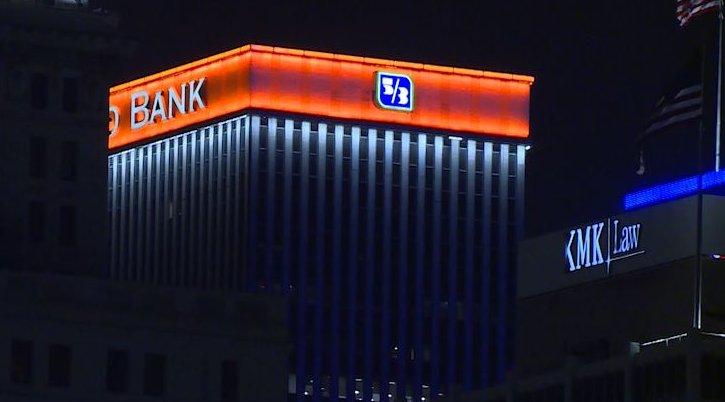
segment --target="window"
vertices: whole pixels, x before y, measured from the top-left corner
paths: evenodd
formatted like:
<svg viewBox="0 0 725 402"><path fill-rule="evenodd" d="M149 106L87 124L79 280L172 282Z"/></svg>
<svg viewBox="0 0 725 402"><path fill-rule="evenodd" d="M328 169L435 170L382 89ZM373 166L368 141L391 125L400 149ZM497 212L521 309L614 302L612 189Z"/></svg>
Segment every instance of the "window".
<svg viewBox="0 0 725 402"><path fill-rule="evenodd" d="M59 245L66 246L72 246L76 244L76 210L75 206L61 205L59 212Z"/></svg>
<svg viewBox="0 0 725 402"><path fill-rule="evenodd" d="M45 177L47 169L47 142L45 138L35 137L30 139L29 152L29 172L31 177L36 178L41 178Z"/></svg>
<svg viewBox="0 0 725 402"><path fill-rule="evenodd" d="M74 77L67 77L63 79L62 105L63 111L69 113L76 113L78 106L78 79Z"/></svg>
<svg viewBox="0 0 725 402"><path fill-rule="evenodd" d="M70 346L61 344L51 344L48 353L48 385L52 387L70 387L71 371L71 351Z"/></svg>
<svg viewBox="0 0 725 402"><path fill-rule="evenodd" d="M28 209L28 235L30 243L42 243L45 238L45 208L42 202L36 201L30 201Z"/></svg>
<svg viewBox="0 0 725 402"><path fill-rule="evenodd" d="M10 379L12 383L19 384L31 384L33 379L33 342L29 341L13 340L11 344L11 356Z"/></svg>
<svg viewBox="0 0 725 402"><path fill-rule="evenodd" d="M129 365L128 360L128 354L126 351L118 350L110 350L107 355L106 382L106 388L109 393L123 393L127 392L128 386L128 369Z"/></svg>
<svg viewBox="0 0 725 402"><path fill-rule="evenodd" d="M61 143L60 166L60 179L67 181L76 181L78 172L78 148L76 142L69 141L65 141Z"/></svg>
<svg viewBox="0 0 725 402"><path fill-rule="evenodd" d="M31 78L31 108L38 110L43 110L47 108L48 100L48 79L47 75L40 73L34 73Z"/></svg>
<svg viewBox="0 0 725 402"><path fill-rule="evenodd" d="M144 363L143 384L143 394L149 396L163 396L165 388L165 371L166 361L165 356L159 354L149 353L145 355Z"/></svg>
<svg viewBox="0 0 725 402"><path fill-rule="evenodd" d="M221 380L221 401L226 402L237 401L238 397L238 387L239 369L237 361L231 361L227 360L222 363Z"/></svg>

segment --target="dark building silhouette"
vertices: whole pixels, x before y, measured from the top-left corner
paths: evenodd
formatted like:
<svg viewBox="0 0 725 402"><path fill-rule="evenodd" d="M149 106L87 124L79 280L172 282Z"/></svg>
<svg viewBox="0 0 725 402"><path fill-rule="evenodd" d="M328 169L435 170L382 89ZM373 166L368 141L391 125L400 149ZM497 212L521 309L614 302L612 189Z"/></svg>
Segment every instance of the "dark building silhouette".
<svg viewBox="0 0 725 402"><path fill-rule="evenodd" d="M707 194L702 196L701 229L698 224L698 195L635 210L522 242L520 249L519 299L517 305L516 362L505 384L494 389L462 394L444 399L451 401L721 401L725 399L722 377L725 372L725 300L722 293L725 216L725 197ZM702 232L698 258L698 229Z"/></svg>
<svg viewBox="0 0 725 402"><path fill-rule="evenodd" d="M0 401L139 400L201 401L286 400L288 344L285 301L280 297L165 287L115 281L107 277L109 261L107 228L108 94L110 72L122 67L133 45L117 37L115 16L85 8L87 1L0 1L0 181L3 191L0 206Z"/></svg>
<svg viewBox="0 0 725 402"><path fill-rule="evenodd" d="M250 45L111 88L112 127L108 163L108 198L111 253L110 278L181 287L284 295L288 301L293 345L288 390L292 400L424 400L459 389L474 389L502 381L511 360L516 243L522 234L525 161L530 77L413 63Z"/></svg>
<svg viewBox="0 0 725 402"><path fill-rule="evenodd" d="M121 401L157 400L192 401L209 400L225 402L251 400L286 401L285 382L287 378L288 343L285 305L282 298L226 292L212 292L125 283L98 278L4 271L0 273L1 306L0 314L0 401L19 401L116 400Z"/></svg>
<svg viewBox="0 0 725 402"><path fill-rule="evenodd" d="M60 272L87 275L102 275L107 264L106 191L105 157L107 141L103 134L107 129L107 115L109 78L107 73L128 56L131 44L118 38L115 32L116 21L114 16L94 13L84 8L40 5L34 2L0 1L0 116L3 128L0 132L0 184L4 191L0 205L0 268L41 272Z"/></svg>

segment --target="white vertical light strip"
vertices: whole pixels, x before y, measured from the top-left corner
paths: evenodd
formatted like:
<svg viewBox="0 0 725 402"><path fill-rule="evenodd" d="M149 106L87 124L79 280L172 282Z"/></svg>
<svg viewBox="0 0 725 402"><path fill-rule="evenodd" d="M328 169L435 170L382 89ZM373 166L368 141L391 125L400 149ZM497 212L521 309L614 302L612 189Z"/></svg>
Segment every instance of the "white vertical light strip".
<svg viewBox="0 0 725 402"><path fill-rule="evenodd" d="M418 266L415 258L409 259L411 249L415 247L418 237L417 230L425 230L424 226L415 225L413 237L409 231L410 203L410 155L411 151L410 142L410 133L404 131L400 136L400 202L399 233L400 245L398 251L398 260L401 268L400 277L406 279L398 281L398 289L393 288L393 292L399 292L398 307L398 340L399 350L413 350L416 356L424 356L423 334L416 333L422 325L423 312L414 307L408 310L411 295L407 294L411 288L414 293L414 306L422 306L423 292L418 286L422 287L424 267ZM404 381L406 377L399 374L395 377L404 385L409 384L413 400L420 400L423 381L423 359L416 358L413 362L414 366L412 380ZM405 358L398 362L398 373L406 370ZM407 342L413 333L413 341L411 345ZM411 331L407 331L410 324L414 325ZM392 393L398 390L387 388ZM392 205L394 212L397 205ZM425 156L425 146L422 152ZM413 179L415 183L419 177ZM415 147L411 152L416 152ZM420 148L416 149L420 154ZM412 250L417 254L418 250ZM414 318L410 318L411 312ZM416 165L420 162L416 160ZM423 249L422 245L419 250Z"/></svg>
<svg viewBox="0 0 725 402"><path fill-rule="evenodd" d="M214 161L215 151L214 147L215 143L215 130L216 126L212 125L207 130L208 135L207 138L208 142L207 157L207 183L206 187L207 197L207 208L204 217L206 221L206 239L204 252L205 256L204 279L204 288L208 289L212 289L213 272L217 269L214 258L215 254L215 245L213 241L213 235L215 227L215 218L214 211L215 202L214 175L215 170Z"/></svg>
<svg viewBox="0 0 725 402"><path fill-rule="evenodd" d="M437 245L442 244L442 210L443 138L437 134L434 139L434 186L433 209L433 230L432 245L434 245L433 254L432 284L431 305L431 317L432 335L431 343L432 347L431 358L431 391L435 394L441 391L446 391L440 387L442 362L440 350L441 345L440 334L441 327L440 322L440 283L441 275L442 257L440 249Z"/></svg>
<svg viewBox="0 0 725 402"><path fill-rule="evenodd" d="M106 226L108 231L108 235L107 237L109 242L108 247L108 259L103 267L103 275L107 275L108 277L112 277L111 275L113 263L113 258L112 221L115 217L115 213L112 208L112 200L114 196L114 190L112 186L114 169L113 164L113 155L109 155L107 161L106 191L107 199L106 207L107 211L107 219Z"/></svg>
<svg viewBox="0 0 725 402"><path fill-rule="evenodd" d="M305 380L308 375L307 371L308 345L307 326L309 318L307 314L308 290L309 248L309 184L310 122L302 121L301 128L300 170L299 175L300 184L299 205L299 231L296 233L299 257L298 258L298 298L297 305L298 309L297 316L298 332L297 363L298 387L297 391L298 395L304 393L306 385Z"/></svg>
<svg viewBox="0 0 725 402"><path fill-rule="evenodd" d="M497 333L497 367L496 378L498 383L504 381L507 354L506 349L506 341L508 337L508 314L509 309L508 302L507 272L509 267L508 250L508 235L509 167L509 144L500 144L499 160L498 223L498 271L497 275L498 285L498 290Z"/></svg>
<svg viewBox="0 0 725 402"><path fill-rule="evenodd" d="M465 272L464 291L465 308L464 343L463 382L464 390L469 390L475 388L473 382L473 369L474 337L473 333L474 313L474 265L475 245L474 240L476 180L476 155L477 143L473 140L467 140L466 148L467 154L466 177L466 184L465 257Z"/></svg>
<svg viewBox="0 0 725 402"><path fill-rule="evenodd" d="M208 220L206 206L206 198L208 195L208 190L206 186L207 181L206 170L207 172L206 157L208 153L206 138L208 134L208 128L200 128L198 131L199 136L198 145L198 163L199 171L196 192L198 199L198 204L195 218L197 225L195 233L194 244L196 251L195 274L192 279L193 287L201 289L205 289L205 276L207 269L205 258L205 245L206 225Z"/></svg>
<svg viewBox="0 0 725 402"><path fill-rule="evenodd" d="M167 175L172 178L171 191L170 199L173 206L173 211L164 210L162 211L157 211L157 214L162 214L165 221L168 218L169 212L172 212L169 253L166 258L169 259L169 270L163 276L163 283L167 284L172 283L178 274L179 268L178 260L181 258L181 251L179 245L179 235L182 230L180 221L183 211L183 206L179 192L180 184L179 186L181 170L179 164L179 155L182 151L180 144L184 141L187 135L183 135L172 139L167 143L170 148L170 166L166 166Z"/></svg>
<svg viewBox="0 0 725 402"><path fill-rule="evenodd" d="M426 190L425 185L426 175L427 135L421 132L417 136L416 146L410 147L410 133L403 133L401 145L401 209L400 228L403 245L401 249L400 266L408 265L414 268L413 288L415 292L414 303L412 310L414 319L413 327L415 356L423 356L425 352L424 333L424 310L414 306L424 306L424 277L426 270L426 247L427 229L425 213ZM416 175L412 178L415 184L415 216L412 236L408 233L409 186L410 152L415 152ZM424 373L423 364L423 359L415 359L413 390L412 394L414 399L420 400ZM400 338L407 337L405 317L409 315L407 311L407 303L399 302L400 315L398 327L402 327ZM399 360L399 372L406 372L405 362ZM414 248L415 258L408 261L409 248ZM403 379L405 375L398 375L398 378ZM406 386L402 382L400 388ZM399 287L406 286L399 283Z"/></svg>
<svg viewBox="0 0 725 402"><path fill-rule="evenodd" d="M199 239L196 239L197 227L196 221L198 212L197 207L197 199L198 189L196 177L197 167L197 135L198 131L194 130L191 135L189 169L190 178L189 189L190 206L189 213L189 226L187 242L187 247L189 251L187 262L187 269L184 276L181 279L181 284L190 287L195 287L196 283L194 281L197 264L196 259L195 249Z"/></svg>
<svg viewBox="0 0 725 402"><path fill-rule="evenodd" d="M145 274L143 265L144 261L143 257L145 249L144 240L146 236L145 232L144 217L145 213L144 204L145 191L144 184L145 176L144 165L144 159L146 156L146 146L138 148L138 169L137 173L138 177L137 184L138 188L137 207L137 219L135 239L136 243L136 249L134 253L136 260L136 276L139 281L143 281L145 278Z"/></svg>
<svg viewBox="0 0 725 402"><path fill-rule="evenodd" d="M284 179L283 202L283 239L282 256L283 260L282 273L282 293L286 294L290 291L292 270L292 257L293 253L292 238L292 222L293 158L294 152L293 147L294 121L287 118L284 122Z"/></svg>
<svg viewBox="0 0 725 402"><path fill-rule="evenodd" d="M259 186L260 150L261 120L259 116L251 116L251 130L248 142L251 148L248 154L249 160L248 164L249 168L249 185L245 187L248 191L249 211L245 225L248 237L246 257L247 266L245 267L250 288L255 292L259 290L259 281L260 259L258 254L259 234L258 226L259 218L259 199L260 201Z"/></svg>
<svg viewBox="0 0 725 402"><path fill-rule="evenodd" d="M518 245L524 236L524 212L525 170L526 145L518 145L516 150L515 195L514 193L515 211L514 217L515 221L515 238L516 244L508 245L518 250ZM514 255L514 261L511 261L509 265L516 270L518 266L518 251ZM518 294L517 281L513 281L513 295ZM518 275L518 272L511 273L515 279ZM511 334L513 339L516 337L516 333ZM514 327L514 331L518 330Z"/></svg>
<svg viewBox="0 0 725 402"><path fill-rule="evenodd" d="M314 364L314 395L322 398L324 385L323 372L323 363L322 359L329 345L322 343L325 321L323 304L326 291L324 284L326 261L325 227L326 207L326 164L327 142L327 124L320 122L317 126L317 144L316 195L313 205L315 205L315 235L316 239L315 243L315 283L314 287L316 299L315 304L315 336L314 343L315 347Z"/></svg>
<svg viewBox="0 0 725 402"><path fill-rule="evenodd" d="M225 160L223 151L224 145L223 141L229 134L224 130L226 123L219 123L216 127L216 156L217 160L216 183L217 188L216 201L216 226L213 244L214 250L214 274L213 289L222 289L221 277L223 270L223 264L224 260L223 256L225 251L223 247L224 241L223 235L224 231L223 215L224 215L222 199L224 199L225 190L224 185L224 164Z"/></svg>
<svg viewBox="0 0 725 402"><path fill-rule="evenodd" d="M168 277L170 271L174 271L176 267L170 265L169 261L170 249L170 232L168 216L168 201L170 197L169 192L169 176L170 172L169 168L170 164L172 142L170 138L163 141L164 156L162 164L158 174L162 175L163 183L163 195L159 205L161 209L157 212L160 216L163 229L161 253L161 258L162 262L161 266L164 277Z"/></svg>
<svg viewBox="0 0 725 402"><path fill-rule="evenodd" d="M135 255L136 253L134 240L136 236L135 226L136 216L136 173L137 151L136 149L131 149L128 153L129 177L128 188L129 188L128 211L128 217L127 246L127 263L126 268L127 278L133 281L138 280L135 270Z"/></svg>
<svg viewBox="0 0 725 402"><path fill-rule="evenodd" d="M376 256L376 223L375 219L376 199L377 140L378 136L377 130L370 128L367 131L367 185L365 242L366 246L365 256L366 266L364 274L365 280L365 296L364 300L365 304L364 314L365 320L364 334L365 340L363 352L364 364L363 387L363 400L372 400L372 390L373 357L372 352L373 347L374 307L375 298L373 292L375 284Z"/></svg>
<svg viewBox="0 0 725 402"><path fill-rule="evenodd" d="M233 290L242 290L239 286L239 281L241 266L240 249L243 248L243 238L240 232L243 224L242 217L240 213L240 206L243 201L243 196L240 192L240 183L242 179L242 173L241 169L243 149L242 146L242 124L246 125L247 117L235 121L234 133L235 143L234 149L235 157L234 192L233 200L234 200L233 238L234 238L232 249L234 250L234 256L232 261L231 274L233 286L231 286Z"/></svg>
<svg viewBox="0 0 725 402"><path fill-rule="evenodd" d="M332 243L332 269L331 308L332 312L331 323L331 346L332 354L330 386L330 393L331 401L338 401L342 384L340 373L341 348L340 343L340 334L342 283L341 284L343 267L342 258L342 249L343 245L342 234L342 209L343 173L343 160L344 126L335 124L334 131L334 172L333 179L334 191L333 200Z"/></svg>
<svg viewBox="0 0 725 402"><path fill-rule="evenodd" d="M161 212L161 178L162 174L161 167L161 157L162 153L161 144L157 142L154 146L156 150L155 155L155 189L154 240L154 248L153 252L154 256L153 261L154 269L157 279L157 283L164 283L164 278L160 270L162 265L161 261L162 255L160 239L161 231L161 226L163 222L163 218Z"/></svg>
<svg viewBox="0 0 725 402"><path fill-rule="evenodd" d="M458 242L458 208L460 144L461 139L457 137L449 137L450 144L449 153L450 166L448 187L449 191L448 216L448 285L448 314L447 343L446 347L447 365L446 383L449 387L456 383L456 369L459 363L456 358L457 334L458 306L457 279L459 267L457 246Z"/></svg>
<svg viewBox="0 0 725 402"><path fill-rule="evenodd" d="M207 167L207 184L206 188L207 194L207 210L205 215L207 228L206 227L205 267L204 271L205 275L205 289L212 289L214 273L216 269L215 258L215 244L214 240L215 224L216 220L214 214L219 212L215 210L216 192L214 180L216 169L214 162L215 155L217 151L215 148L216 129L216 125L211 125L208 129L208 147L207 154L208 158Z"/></svg>
<svg viewBox="0 0 725 402"><path fill-rule="evenodd" d="M280 212L275 209L277 204L275 200L276 174L276 158L277 118L269 117L267 124L267 159L266 163L267 167L266 187L267 191L266 197L267 201L266 210L266 222L265 226L266 232L265 248L266 248L265 262L264 266L266 287L267 292L273 292L276 265L274 260L276 247L275 240L275 234L277 226L275 224L276 215Z"/></svg>
<svg viewBox="0 0 725 402"><path fill-rule="evenodd" d="M481 323L481 379L480 388L487 388L489 384L490 373L492 366L491 362L493 357L489 355L490 345L493 341L490 337L491 310L490 301L490 297L492 290L491 275L492 265L491 256L492 240L491 236L492 226L492 176L493 144L490 142L485 142L483 152L483 178L482 217L481 221L482 227L482 247L483 251L482 262L482 274L480 294L482 296L480 301L482 306Z"/></svg>
<svg viewBox="0 0 725 402"><path fill-rule="evenodd" d="M145 237L146 241L144 257L145 263L146 280L151 283L155 283L155 278L154 278L157 267L153 265L152 252L153 221L154 217L152 208L153 202L153 173L153 144L148 144L145 161L146 165L145 173L146 179L146 202Z"/></svg>
<svg viewBox="0 0 725 402"><path fill-rule="evenodd" d="M188 240L190 237L189 231L191 214L190 199L190 162L189 164L190 147L189 142L192 134L185 134L181 140L182 153L181 190L181 208L182 214L180 239L178 252L179 254L179 265L172 276L171 284L182 285L184 277L189 268L189 253Z"/></svg>
<svg viewBox="0 0 725 402"><path fill-rule="evenodd" d="M231 238L233 229L236 225L233 219L232 209L232 171L233 155L234 151L232 145L233 134L232 129L234 122L229 119L225 124L225 135L226 147L225 166L226 170L224 183L225 187L225 201L224 215L225 217L223 223L224 227L222 243L223 242L224 257L222 268L222 282L220 287L228 290L231 279L230 271L231 269L230 262L232 259L232 248L237 246L233 244Z"/></svg>
<svg viewBox="0 0 725 402"><path fill-rule="evenodd" d="M516 238L518 242L523 239L524 231L524 213L525 179L525 169L526 145L517 145L516 162L516 181L515 198L516 212L515 216L516 222Z"/></svg>
<svg viewBox="0 0 725 402"><path fill-rule="evenodd" d="M121 173L120 182L121 202L119 228L119 252L118 275L116 279L126 279L126 256L127 252L126 248L127 232L126 218L128 214L127 207L128 189L126 188L127 178L127 165L126 161L129 154L128 152L121 153L120 164Z"/></svg>
<svg viewBox="0 0 725 402"><path fill-rule="evenodd" d="M202 289L208 289L208 277L209 269L208 260L209 254L208 245L208 226L210 218L211 208L211 204L208 199L212 193L209 178L209 172L211 168L210 161L212 154L209 139L212 135L212 129L209 127L205 127L199 130L201 134L200 136L199 143L201 149L199 155L199 167L200 165L198 191L199 195L198 226L198 249L196 283L196 287Z"/></svg>
<svg viewBox="0 0 725 402"><path fill-rule="evenodd" d="M347 330L348 335L347 358L346 399L352 401L357 399L355 394L356 374L358 365L356 360L359 343L357 339L358 326L357 307L358 276L359 230L359 205L360 145L361 129L355 125L351 128L350 173L350 210L349 233L350 239L348 245L349 249L348 258L348 306L349 310Z"/></svg>
<svg viewBox="0 0 725 402"><path fill-rule="evenodd" d="M120 162L120 157L118 154L111 156L112 175L110 196L111 194L111 251L110 278L117 278L118 266L118 222L120 215L118 209L118 201L123 190L119 188Z"/></svg>
<svg viewBox="0 0 725 402"><path fill-rule="evenodd" d="M380 401L384 402L388 401L388 392L385 385L389 384L390 374L390 343L391 333L390 329L391 303L392 298L391 293L392 246L393 216L392 194L393 190L393 162L394 134L392 130L386 130L384 134L383 197L382 259L381 270L382 300L381 304L382 318L380 328L380 348L374 352L380 353L381 366L381 373L378 391L380 395ZM407 211L401 210L400 215L407 215ZM399 269L407 271L407 267L400 266ZM402 244L406 239L401 239Z"/></svg>
<svg viewBox="0 0 725 402"><path fill-rule="evenodd" d="M249 269L248 258L249 248L249 221L249 209L250 197L254 195L249 193L250 175L250 156L251 158L250 144L251 116L245 116L243 129L244 131L242 141L242 158L241 162L242 176L242 183L241 187L242 195L242 206L243 210L240 224L241 230L241 246L240 265L237 267L238 271L238 280L237 289L242 290L249 290L249 286L246 275Z"/></svg>

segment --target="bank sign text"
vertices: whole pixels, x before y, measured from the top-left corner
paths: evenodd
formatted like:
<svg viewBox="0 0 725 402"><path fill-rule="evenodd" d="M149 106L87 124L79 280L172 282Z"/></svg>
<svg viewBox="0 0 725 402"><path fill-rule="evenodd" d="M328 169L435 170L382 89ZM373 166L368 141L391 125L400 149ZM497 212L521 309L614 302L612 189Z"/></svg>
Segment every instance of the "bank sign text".
<svg viewBox="0 0 725 402"><path fill-rule="evenodd" d="M139 130L147 126L175 118L175 117L193 113L206 108L203 89L206 79L202 78L185 82L177 86L172 86L151 94L146 91L138 91L131 94L130 99L130 111L129 115L131 131ZM110 125L110 131L109 135L113 136L117 131L119 126L120 111L117 106L110 105L109 111Z"/></svg>

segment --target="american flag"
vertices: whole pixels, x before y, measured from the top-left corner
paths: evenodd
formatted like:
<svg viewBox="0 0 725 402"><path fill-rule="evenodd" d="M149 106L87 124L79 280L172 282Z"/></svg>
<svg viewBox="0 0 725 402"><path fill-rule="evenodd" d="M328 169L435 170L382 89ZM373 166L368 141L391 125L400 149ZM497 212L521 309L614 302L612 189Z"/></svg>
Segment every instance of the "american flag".
<svg viewBox="0 0 725 402"><path fill-rule="evenodd" d="M677 16L681 26L685 26L689 23L690 19L704 13L717 10L719 6L720 0L677 0Z"/></svg>
<svg viewBox="0 0 725 402"><path fill-rule="evenodd" d="M703 96L701 72L701 56L699 51L688 58L686 62L672 82L665 93L655 106L654 111L645 128L637 140L639 142L655 132L663 131L672 126L693 120L698 120L702 115Z"/></svg>
<svg viewBox="0 0 725 402"><path fill-rule="evenodd" d="M695 84L680 89L676 92L662 98L656 107L656 111L645 131L645 135L662 130L668 127L679 123L698 118L702 115L702 86L699 84Z"/></svg>
<svg viewBox="0 0 725 402"><path fill-rule="evenodd" d="M647 182L651 179L653 183L660 179L672 178L674 174L697 172L690 162L698 160L692 155L697 155L698 142L693 140L693 135L698 133L703 115L703 95L701 51L696 51L688 58L683 66L671 82L662 98L658 101L650 118L635 142L640 151L638 175L642 176L645 172L645 158L648 159L647 174Z"/></svg>

